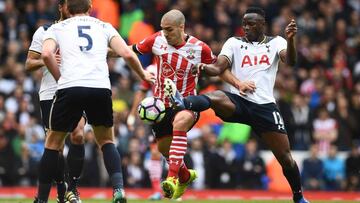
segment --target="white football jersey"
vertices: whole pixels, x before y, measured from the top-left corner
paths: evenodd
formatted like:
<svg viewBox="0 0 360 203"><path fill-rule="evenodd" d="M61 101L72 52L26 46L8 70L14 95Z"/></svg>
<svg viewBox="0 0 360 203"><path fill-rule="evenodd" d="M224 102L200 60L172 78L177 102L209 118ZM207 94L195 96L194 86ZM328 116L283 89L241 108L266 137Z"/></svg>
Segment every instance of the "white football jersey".
<svg viewBox="0 0 360 203"><path fill-rule="evenodd" d="M61 75L58 81L58 89L62 89L72 87L105 88L110 89L110 84L108 67L106 59L110 40L115 36L120 36L116 30L108 23L103 22L95 18L88 16L76 16L55 24L48 29L43 40L50 39L54 39L60 48L61 62L60 71Z"/></svg>
<svg viewBox="0 0 360 203"><path fill-rule="evenodd" d="M57 89L57 84L55 80L51 74L46 67L42 67L42 70L43 74L39 92L40 101L47 100L52 100L55 93ZM43 39L47 28L49 27L48 25L44 25L39 27L34 34L33 37L29 50L30 51L37 52L35 53L41 54L42 50Z"/></svg>
<svg viewBox="0 0 360 203"><path fill-rule="evenodd" d="M252 43L243 38L232 37L227 40L223 46L220 54L227 57L231 65L231 72L241 81L255 81L256 89L254 93L249 93L243 98L258 104L275 103L275 99L273 95L273 90L280 59L279 52L287 48L287 41L283 38L279 36L275 37L267 37L261 43L255 42ZM238 89L232 86L230 87L230 92L241 96Z"/></svg>

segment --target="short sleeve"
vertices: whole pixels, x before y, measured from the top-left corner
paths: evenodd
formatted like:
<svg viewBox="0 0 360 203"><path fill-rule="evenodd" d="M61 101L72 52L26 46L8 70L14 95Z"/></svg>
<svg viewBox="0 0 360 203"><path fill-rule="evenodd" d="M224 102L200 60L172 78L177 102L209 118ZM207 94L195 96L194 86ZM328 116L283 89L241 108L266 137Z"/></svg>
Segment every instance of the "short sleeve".
<svg viewBox="0 0 360 203"><path fill-rule="evenodd" d="M109 23L106 23L105 26L107 39L110 44L111 39L116 36L120 36L120 35L116 29Z"/></svg>
<svg viewBox="0 0 360 203"><path fill-rule="evenodd" d="M137 42L136 47L137 51L141 53L142 54L144 54L152 52L152 48L154 44L156 37L160 35L162 33L158 32L156 33L155 33L144 39L138 43Z"/></svg>
<svg viewBox="0 0 360 203"><path fill-rule="evenodd" d="M212 51L208 45L204 43L202 45L201 59L201 63L210 64L215 63L216 61L216 57L212 52Z"/></svg>
<svg viewBox="0 0 360 203"><path fill-rule="evenodd" d="M277 36L276 47L277 45L277 54L280 54L281 51L287 49L287 42L283 37L279 36Z"/></svg>
<svg viewBox="0 0 360 203"><path fill-rule="evenodd" d="M57 42L57 40L55 32L55 28L54 28L55 26L54 25L49 28L48 29L45 33L44 37L43 37L42 41L44 41L48 39L52 39Z"/></svg>
<svg viewBox="0 0 360 203"><path fill-rule="evenodd" d="M233 38L229 38L224 44L220 53L219 56L221 55L226 57L229 61L230 64L232 64L233 57L234 53L233 51L232 44Z"/></svg>
<svg viewBox="0 0 360 203"><path fill-rule="evenodd" d="M45 31L43 27L42 26L38 28L34 34L32 40L31 44L29 48L29 51L31 51L41 54L42 50L42 46L43 38Z"/></svg>

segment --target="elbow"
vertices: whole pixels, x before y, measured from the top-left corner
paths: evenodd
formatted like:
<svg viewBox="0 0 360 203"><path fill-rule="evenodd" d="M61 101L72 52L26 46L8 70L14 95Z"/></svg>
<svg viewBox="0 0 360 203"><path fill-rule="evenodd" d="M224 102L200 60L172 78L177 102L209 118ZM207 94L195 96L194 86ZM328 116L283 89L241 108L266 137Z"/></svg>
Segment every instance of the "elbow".
<svg viewBox="0 0 360 203"><path fill-rule="evenodd" d="M43 51L41 55L41 58L45 61L49 60L51 58L52 54L50 51Z"/></svg>
<svg viewBox="0 0 360 203"><path fill-rule="evenodd" d="M28 71L26 72L31 71L32 68L30 62L28 58L25 63L25 71Z"/></svg>

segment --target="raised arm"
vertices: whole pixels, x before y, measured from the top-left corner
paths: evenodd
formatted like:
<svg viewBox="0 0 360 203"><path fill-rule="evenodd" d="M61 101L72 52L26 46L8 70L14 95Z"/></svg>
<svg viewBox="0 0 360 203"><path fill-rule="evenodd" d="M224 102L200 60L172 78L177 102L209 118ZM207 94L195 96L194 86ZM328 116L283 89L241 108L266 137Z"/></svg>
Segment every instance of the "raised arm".
<svg viewBox="0 0 360 203"><path fill-rule="evenodd" d="M287 42L287 49L280 52L280 57L282 61L287 63L288 65L293 66L296 64L297 55L295 43L295 36L297 32L297 27L296 23L294 19L292 19L290 23L287 26L285 30L285 34Z"/></svg>
<svg viewBox="0 0 360 203"><path fill-rule="evenodd" d="M56 43L54 39L48 38L50 39L46 39L43 43L43 47L41 56L43 61L45 65L53 76L57 82L60 77L60 72L57 61L55 56L56 46L57 48Z"/></svg>
<svg viewBox="0 0 360 203"><path fill-rule="evenodd" d="M110 44L110 48L119 56L123 57L126 62L140 77L140 78L149 82L153 82L155 78L153 78L155 77L143 69L141 64L137 56L127 45L123 39L119 36L115 36L111 39Z"/></svg>

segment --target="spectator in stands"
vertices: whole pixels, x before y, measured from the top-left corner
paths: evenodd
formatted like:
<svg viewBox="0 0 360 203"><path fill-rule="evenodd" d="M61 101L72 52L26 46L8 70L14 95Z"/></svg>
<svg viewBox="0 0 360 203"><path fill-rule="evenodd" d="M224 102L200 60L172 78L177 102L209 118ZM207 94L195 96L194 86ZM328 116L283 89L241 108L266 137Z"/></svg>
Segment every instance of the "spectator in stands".
<svg viewBox="0 0 360 203"><path fill-rule="evenodd" d="M346 172L347 186L347 190L352 191L360 190L360 155L359 148L358 146L354 144L351 149L350 153L346 160Z"/></svg>
<svg viewBox="0 0 360 203"><path fill-rule="evenodd" d="M318 144L319 148L320 154L324 155L328 153L331 144L335 141L336 141L338 135L337 132L337 127L336 120L330 117L328 112L326 108L321 108L318 113L318 117L314 119L313 126L314 130L313 133L314 141Z"/></svg>
<svg viewBox="0 0 360 203"><path fill-rule="evenodd" d="M352 144L352 140L354 139L357 127L359 123L352 111L351 112L349 106L349 102L348 100L343 93L338 93L338 95L336 99L336 107L335 116L334 116L337 122L338 126L338 138L336 144L338 146L339 150L348 150L350 149Z"/></svg>
<svg viewBox="0 0 360 203"><path fill-rule="evenodd" d="M306 102L305 97L301 95L297 94L296 93L293 97L291 108L292 118L291 127L293 130L292 144L292 148L295 150L306 150L310 144L312 140L312 117L313 112L312 111Z"/></svg>
<svg viewBox="0 0 360 203"><path fill-rule="evenodd" d="M318 145L314 144L310 146L310 157L305 159L303 162L303 167L301 175L302 175L302 179L303 185L306 190L319 190L323 189L323 183L322 179L324 175L324 168L322 160L320 160L318 154L319 152Z"/></svg>
<svg viewBox="0 0 360 203"><path fill-rule="evenodd" d="M247 189L266 189L266 185L263 181L266 175L266 171L265 164L263 158L261 158L257 150L257 142L255 139L251 139L246 143L245 148L245 154L239 165L240 167L239 176L237 181L240 186L240 188Z"/></svg>
<svg viewBox="0 0 360 203"><path fill-rule="evenodd" d="M124 184L128 187L135 188L141 188L145 187L149 185L149 178L143 165L143 161L140 153L138 152L131 152L129 156L129 162L124 173L124 179L126 183Z"/></svg>
<svg viewBox="0 0 360 203"><path fill-rule="evenodd" d="M345 183L345 167L344 160L339 157L338 158L338 153L337 148L335 145L331 145L328 153L328 157L324 159L323 164L324 162L324 173L325 189L328 190L332 191L336 190L340 190L344 189Z"/></svg>
<svg viewBox="0 0 360 203"><path fill-rule="evenodd" d="M192 140L191 139L190 145L190 149L185 158L186 162L187 161L191 163L185 163L190 167L197 171L197 176L198 176L197 180L193 183L193 187L196 189L204 189L205 187L206 173L205 174L206 169L205 167L206 165L205 160L206 162L205 154L203 148L203 143L202 138L199 137Z"/></svg>

